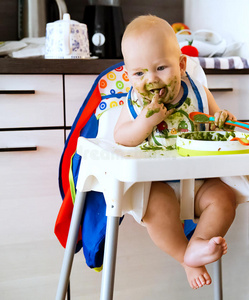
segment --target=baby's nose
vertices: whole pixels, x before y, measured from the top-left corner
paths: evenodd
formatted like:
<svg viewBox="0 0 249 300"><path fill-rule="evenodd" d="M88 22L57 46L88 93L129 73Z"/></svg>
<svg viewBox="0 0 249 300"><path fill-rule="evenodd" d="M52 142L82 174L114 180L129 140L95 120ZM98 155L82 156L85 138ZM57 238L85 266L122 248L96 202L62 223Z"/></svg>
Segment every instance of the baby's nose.
<svg viewBox="0 0 249 300"><path fill-rule="evenodd" d="M159 81L158 76L154 73L150 73L149 75L148 73L147 81L148 79L148 83L154 83Z"/></svg>

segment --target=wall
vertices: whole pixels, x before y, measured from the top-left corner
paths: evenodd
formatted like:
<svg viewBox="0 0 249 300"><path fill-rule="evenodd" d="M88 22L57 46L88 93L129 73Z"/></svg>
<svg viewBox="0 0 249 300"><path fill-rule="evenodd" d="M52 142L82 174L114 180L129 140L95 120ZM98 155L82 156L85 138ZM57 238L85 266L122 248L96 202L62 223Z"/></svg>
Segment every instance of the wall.
<svg viewBox="0 0 249 300"><path fill-rule="evenodd" d="M181 22L183 19L183 0L154 0L153 2L150 0L121 0L125 24L129 23L132 19L138 15L151 13L166 19L170 23L177 22ZM18 38L18 15L17 10L18 4L18 0L0 0L0 41L17 40ZM84 7L88 4L88 0L66 0L67 7L72 19L82 22L83 18L84 11ZM53 0L49 1L54 2Z"/></svg>
<svg viewBox="0 0 249 300"><path fill-rule="evenodd" d="M125 24L127 24L135 17L142 14L154 14L165 19L170 23L179 22L183 21L183 0L154 0L153 2L150 0L121 0L121 2L124 18ZM72 16L75 20L82 21L84 8L88 1L86 0L66 0L67 5L68 9Z"/></svg>
<svg viewBox="0 0 249 300"><path fill-rule="evenodd" d="M242 42L243 44L238 54L245 58L249 58L249 33L248 35L249 21L248 15L249 9L249 0L239 0L235 1L233 0L197 0L184 0L184 22L189 26L191 30L206 29L212 30L218 32L222 37L226 39L228 45L237 42Z"/></svg>

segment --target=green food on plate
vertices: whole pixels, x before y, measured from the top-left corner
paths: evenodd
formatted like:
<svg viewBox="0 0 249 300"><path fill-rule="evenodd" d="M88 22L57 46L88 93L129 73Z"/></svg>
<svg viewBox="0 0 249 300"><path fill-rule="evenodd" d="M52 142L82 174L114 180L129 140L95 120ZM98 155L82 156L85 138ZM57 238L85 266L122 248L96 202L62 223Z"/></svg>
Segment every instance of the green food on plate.
<svg viewBox="0 0 249 300"><path fill-rule="evenodd" d="M217 132L213 132L205 131L207 132L201 131L197 131L193 132L183 133L179 136L182 138L193 140L213 141L227 141L231 136L232 138L236 136L235 132L224 132L224 134Z"/></svg>

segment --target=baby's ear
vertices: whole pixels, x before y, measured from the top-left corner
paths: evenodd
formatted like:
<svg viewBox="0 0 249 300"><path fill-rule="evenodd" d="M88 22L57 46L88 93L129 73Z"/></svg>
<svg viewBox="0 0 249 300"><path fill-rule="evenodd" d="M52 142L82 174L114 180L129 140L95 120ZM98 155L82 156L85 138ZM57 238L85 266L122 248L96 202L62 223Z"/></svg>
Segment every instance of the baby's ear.
<svg viewBox="0 0 249 300"><path fill-rule="evenodd" d="M180 68L181 76L185 75L186 68L187 64L187 57L185 55L181 55L179 60L179 64Z"/></svg>

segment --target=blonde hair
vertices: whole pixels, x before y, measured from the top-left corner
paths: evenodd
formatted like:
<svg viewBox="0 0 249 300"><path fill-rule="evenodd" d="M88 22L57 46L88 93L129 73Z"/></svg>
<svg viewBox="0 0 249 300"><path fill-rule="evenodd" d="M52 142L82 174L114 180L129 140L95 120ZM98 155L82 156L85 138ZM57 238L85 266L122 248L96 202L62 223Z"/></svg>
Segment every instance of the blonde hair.
<svg viewBox="0 0 249 300"><path fill-rule="evenodd" d="M121 46L122 48L122 53L124 46L125 42L128 38L135 37L144 33L146 33L151 30L155 30L164 32L166 37L170 38L176 45L176 49L179 48L179 54L180 52L180 48L174 31L170 24L165 20L156 16L152 15L141 15L143 16L136 17L132 22L128 24L123 35Z"/></svg>

